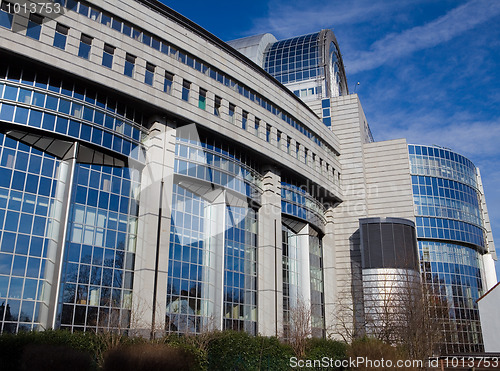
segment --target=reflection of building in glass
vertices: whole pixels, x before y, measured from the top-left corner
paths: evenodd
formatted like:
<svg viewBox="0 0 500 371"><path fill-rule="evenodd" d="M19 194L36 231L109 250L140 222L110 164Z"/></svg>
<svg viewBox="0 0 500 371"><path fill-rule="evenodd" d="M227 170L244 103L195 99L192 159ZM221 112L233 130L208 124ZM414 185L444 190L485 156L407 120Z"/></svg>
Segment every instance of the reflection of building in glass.
<svg viewBox="0 0 500 371"><path fill-rule="evenodd" d="M55 19L49 16L28 18L0 9L0 333L62 327L73 331L98 329L187 332L199 332L214 328L288 336L292 312L304 303L311 313L310 329L315 336L324 336L338 325L341 301L351 308L343 319L351 327L365 312L363 288L368 289L360 241L360 218L400 218L416 225L424 277L450 304L450 338L451 350L464 350L474 340L482 348L474 299L497 278L488 276L494 250L480 180L473 165L463 157L430 147L408 146L404 140L375 143L356 94L350 96L338 43L330 30L279 41L269 33L233 41L227 44L159 2L120 0L113 5L61 0L66 11ZM36 33L16 29L15 24L26 26L36 18Z"/></svg>
<svg viewBox="0 0 500 371"><path fill-rule="evenodd" d="M421 258L421 268L425 283L443 299L440 303L447 303L450 319L447 330L446 347L447 352L481 351L482 339L478 308L476 302L484 291L482 255L488 250L481 207L481 191L475 166L467 158L446 149L434 147L409 145L410 169L412 180L413 198Z"/></svg>

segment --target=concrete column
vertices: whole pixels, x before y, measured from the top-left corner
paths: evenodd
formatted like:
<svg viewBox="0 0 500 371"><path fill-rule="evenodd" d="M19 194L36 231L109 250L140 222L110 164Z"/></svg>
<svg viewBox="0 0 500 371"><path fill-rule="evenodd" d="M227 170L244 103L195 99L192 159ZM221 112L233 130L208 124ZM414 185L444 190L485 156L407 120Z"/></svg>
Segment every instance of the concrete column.
<svg viewBox="0 0 500 371"><path fill-rule="evenodd" d="M309 225L306 224L299 232L297 235L298 261L300 262L299 267L299 280L298 284L299 290L299 295L298 299L304 302L305 306L310 308L311 302L311 293L310 270L309 243Z"/></svg>
<svg viewBox="0 0 500 371"><path fill-rule="evenodd" d="M173 76L172 95L174 97L180 99L182 98L183 78L177 75L175 75Z"/></svg>
<svg viewBox="0 0 500 371"><path fill-rule="evenodd" d="M325 228L325 233L322 239L323 261L323 273L324 295L325 317L325 326L327 334L333 330L336 325L335 320L336 306L337 290L336 283L337 279L335 266L336 262L335 246L334 223L334 214L333 207L329 207L325 214L326 221Z"/></svg>
<svg viewBox="0 0 500 371"><path fill-rule="evenodd" d="M263 186L262 205L259 210L258 219L258 300L258 332L265 336L278 336L282 334L283 328L283 302L282 255L281 226L281 177L277 170L272 168L263 169Z"/></svg>
<svg viewBox="0 0 500 371"><path fill-rule="evenodd" d="M234 121L234 125L237 126L241 128L242 126L242 108L238 106L235 107Z"/></svg>
<svg viewBox="0 0 500 371"><path fill-rule="evenodd" d="M214 113L215 101L215 94L209 91L207 91L206 98L206 111L212 114Z"/></svg>
<svg viewBox="0 0 500 371"><path fill-rule="evenodd" d="M144 336L153 333L160 332L164 329L165 321L168 264L169 252L172 196L175 152L175 145L176 129L175 124L165 122L163 118L159 118L152 124L150 137L145 141L146 153L146 166L142 169L141 190L138 196L140 200L137 243L135 261L134 289L131 328Z"/></svg>
<svg viewBox="0 0 500 371"><path fill-rule="evenodd" d="M55 194L54 211L54 218L51 222L51 237L48 244L47 251L47 258L44 275L47 280L43 282L43 303L40 308L40 322L43 329L56 328L57 324L57 312L61 278L65 251L71 200L71 196L78 148L78 144L74 143L71 150L68 151L66 157L61 162L58 169L56 190Z"/></svg>
<svg viewBox="0 0 500 371"><path fill-rule="evenodd" d="M209 284L204 286L202 297L206 299L206 305L202 309L202 315L212 320L214 329L219 330L223 330L224 270L224 254L225 240L226 218L226 210L225 191L220 189L213 190L213 194L214 201L209 203L204 210L204 230L205 234L204 251L204 267L209 267L206 271L208 276L205 280Z"/></svg>

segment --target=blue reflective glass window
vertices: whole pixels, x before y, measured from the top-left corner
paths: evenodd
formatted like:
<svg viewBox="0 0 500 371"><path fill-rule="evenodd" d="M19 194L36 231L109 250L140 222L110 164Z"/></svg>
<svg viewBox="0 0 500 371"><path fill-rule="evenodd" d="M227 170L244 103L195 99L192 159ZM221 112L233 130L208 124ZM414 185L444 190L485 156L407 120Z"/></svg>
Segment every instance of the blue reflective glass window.
<svg viewBox="0 0 500 371"><path fill-rule="evenodd" d="M188 101L189 99L189 95L191 83L185 80L183 81L182 94L182 98L184 101Z"/></svg>
<svg viewBox="0 0 500 371"><path fill-rule="evenodd" d="M56 127L56 132L58 133L65 134L67 133L68 123L68 119L62 118L63 117L59 117L57 118Z"/></svg>
<svg viewBox="0 0 500 371"><path fill-rule="evenodd" d="M133 77L133 74L135 65L135 61L136 57L131 55L127 53L126 56L125 64L124 69L124 73L126 76Z"/></svg>
<svg viewBox="0 0 500 371"><path fill-rule="evenodd" d="M90 206L97 206L98 192L97 190L93 189L88 189L87 204Z"/></svg>
<svg viewBox="0 0 500 371"><path fill-rule="evenodd" d="M145 75L145 83L149 85L153 85L154 71L152 71L146 70Z"/></svg>
<svg viewBox="0 0 500 371"><path fill-rule="evenodd" d="M89 36L82 34L81 37L79 49L78 56L85 59L89 59L90 51L91 50L92 38Z"/></svg>
<svg viewBox="0 0 500 371"><path fill-rule="evenodd" d="M120 32L121 32L122 26L122 22L118 21L117 19L113 18L111 26L112 28Z"/></svg>
<svg viewBox="0 0 500 371"><path fill-rule="evenodd" d="M45 99L46 95L38 92L34 92L33 96L33 100L32 104L37 106L40 107L44 107L45 103Z"/></svg>
<svg viewBox="0 0 500 371"><path fill-rule="evenodd" d="M59 111L63 113L69 114L70 110L71 102L67 100L64 99L60 99L59 106Z"/></svg>
<svg viewBox="0 0 500 371"><path fill-rule="evenodd" d="M52 177L54 169L54 160L53 160L49 158L44 158L42 168L41 174L48 177Z"/></svg>
<svg viewBox="0 0 500 371"><path fill-rule="evenodd" d="M145 44L150 46L151 44L151 36L145 33L143 33L143 37L142 42Z"/></svg>
<svg viewBox="0 0 500 371"><path fill-rule="evenodd" d="M18 152L17 155L16 159L15 168L19 170L26 170L28 162L28 154L23 152Z"/></svg>
<svg viewBox="0 0 500 371"><path fill-rule="evenodd" d="M13 191L11 191L11 196L10 196L8 208L11 210L16 210L16 211L20 210L21 207L22 193Z"/></svg>
<svg viewBox="0 0 500 371"><path fill-rule="evenodd" d="M15 232L18 228L19 214L18 212L11 211L7 211L4 229L7 231L11 231ZM12 244L12 250L13 248L14 244L13 246ZM4 234L4 238L5 240L5 236ZM12 238L15 238L15 234L14 237Z"/></svg>
<svg viewBox="0 0 500 371"><path fill-rule="evenodd" d="M33 256L37 256L41 257L42 256L43 244L43 238L37 237L32 237L31 240L30 251L30 255Z"/></svg>
<svg viewBox="0 0 500 371"><path fill-rule="evenodd" d="M81 204L86 204L87 196L87 188L80 186L78 186L76 190L75 198L75 202Z"/></svg>
<svg viewBox="0 0 500 371"><path fill-rule="evenodd" d="M122 139L116 136L114 136L113 145L113 150L118 151L116 152L121 152L122 146Z"/></svg>
<svg viewBox="0 0 500 371"><path fill-rule="evenodd" d="M16 233L4 232L3 235L1 247L1 252L6 252L13 253L16 240ZM10 274L10 264L9 266L5 268L6 274ZM6 255L2 254L5 260Z"/></svg>
<svg viewBox="0 0 500 371"><path fill-rule="evenodd" d="M99 145L101 145L102 140L103 132L101 129L93 128L92 133L92 140L91 138L92 143Z"/></svg>
<svg viewBox="0 0 500 371"><path fill-rule="evenodd" d="M30 194L25 194L24 196L24 200L22 204L22 211L28 213L33 214L35 211L36 197L36 193L32 195ZM38 178L37 176L36 185L38 185ZM28 177L30 176L29 174Z"/></svg>
<svg viewBox="0 0 500 371"><path fill-rule="evenodd" d="M20 276L24 276L26 267L27 259L25 256L14 256L14 260L12 268L12 275ZM20 297L20 289L18 293L16 291L15 297ZM8 295L12 297L14 296L12 295ZM22 285L22 283L20 288L21 290ZM11 289L12 291L12 287L11 285Z"/></svg>
<svg viewBox="0 0 500 371"><path fill-rule="evenodd" d="M66 45L67 36L69 28L58 23L56 26L56 30L54 38L53 46L57 47L64 50Z"/></svg>
<svg viewBox="0 0 500 371"><path fill-rule="evenodd" d="M104 123L104 113L96 110L94 114L94 123L101 125L105 124Z"/></svg>
<svg viewBox="0 0 500 371"><path fill-rule="evenodd" d="M80 3L79 6L79 10L78 12L83 15L87 17L88 17L89 13L89 7L87 6L82 3Z"/></svg>
<svg viewBox="0 0 500 371"><path fill-rule="evenodd" d="M102 145L106 147L111 149L112 141L113 137L110 133L106 132L104 132L103 137L103 141Z"/></svg>
<svg viewBox="0 0 500 371"><path fill-rule="evenodd" d="M114 194L111 194L110 196L109 209L113 211L118 211L119 207L119 196Z"/></svg>
<svg viewBox="0 0 500 371"><path fill-rule="evenodd" d="M23 233L30 234L31 230L31 227L33 223L33 215L27 214L22 213L20 217L19 230L17 230L21 233ZM26 250L27 252L27 248L26 246Z"/></svg>
<svg viewBox="0 0 500 371"><path fill-rule="evenodd" d="M0 115L0 119L6 121L12 121L14 114L14 106L3 103L1 107Z"/></svg>
<svg viewBox="0 0 500 371"><path fill-rule="evenodd" d="M29 125L35 127L41 127L42 121L42 112L38 111L32 110L31 111L29 119Z"/></svg>
<svg viewBox="0 0 500 371"><path fill-rule="evenodd" d="M0 26L10 29L12 28L13 14L10 13L14 11L13 6L13 4L4 2L2 2L0 12Z"/></svg>
<svg viewBox="0 0 500 371"><path fill-rule="evenodd" d="M19 94L17 101L22 103L29 104L31 103L31 98L32 92L33 91L21 88L20 87Z"/></svg>
<svg viewBox="0 0 500 371"><path fill-rule="evenodd" d="M26 175L24 172L14 171L14 173L12 181L12 188L18 190L23 190L24 188L25 179Z"/></svg>
<svg viewBox="0 0 500 371"><path fill-rule="evenodd" d="M83 111L83 118L88 121L93 121L94 111L93 109L86 106L84 106Z"/></svg>
<svg viewBox="0 0 500 371"><path fill-rule="evenodd" d="M109 27L111 24L111 17L109 15L102 13L101 19L101 23Z"/></svg>
<svg viewBox="0 0 500 371"><path fill-rule="evenodd" d="M114 129L114 117L110 115L106 115L105 118L104 123L105 127L106 127L110 129Z"/></svg>
<svg viewBox="0 0 500 371"><path fill-rule="evenodd" d="M27 279L26 278L24 285L24 289L23 298L25 299L29 299L33 300L36 299L37 284L38 284L37 280ZM30 263L32 259L31 258L28 264L29 276L32 277L38 277L38 274L35 275L34 269L37 267L31 265L34 263ZM24 311L24 302L23 304L23 313Z"/></svg>
<svg viewBox="0 0 500 371"><path fill-rule="evenodd" d="M12 171L4 168L0 168L0 186L8 188L9 186L10 188L10 184L12 173Z"/></svg>
<svg viewBox="0 0 500 371"><path fill-rule="evenodd" d="M152 39L152 43L151 45L154 49L159 50L160 50L160 41L158 39L154 38Z"/></svg>
<svg viewBox="0 0 500 371"><path fill-rule="evenodd" d="M113 60L114 46L113 49L112 47L113 53L110 53L106 51L106 50L111 51L111 49L106 49L106 44L105 46L105 51L103 53L102 65L109 68L112 68Z"/></svg>
<svg viewBox="0 0 500 371"><path fill-rule="evenodd" d="M41 26L44 18L34 13L30 13L30 17L28 23L26 34L26 36L30 37L34 39L39 40L40 35L41 31Z"/></svg>
<svg viewBox="0 0 500 371"><path fill-rule="evenodd" d="M5 87L3 98L9 100L16 101L17 99L18 92L18 88L13 86L7 85Z"/></svg>
<svg viewBox="0 0 500 371"><path fill-rule="evenodd" d="M26 124L28 119L29 109L22 107L17 107L15 115L14 122L22 124Z"/></svg>
<svg viewBox="0 0 500 371"><path fill-rule="evenodd" d="M128 140L123 140L122 143L122 153L126 155L130 155L131 149L131 142L127 141Z"/></svg>
<svg viewBox="0 0 500 371"><path fill-rule="evenodd" d="M56 97L49 95L48 94L45 104L45 108L52 110L57 110L58 106L58 101L60 100ZM69 102L65 101L63 102L67 102L68 107L67 109L69 113Z"/></svg>
<svg viewBox="0 0 500 371"><path fill-rule="evenodd" d="M51 183L52 183L50 179L45 177L41 177L40 180L40 184L38 190L38 194L44 196L49 196L51 191ZM39 208L45 207L43 205L43 204L38 203L37 206L37 210L43 210Z"/></svg>
<svg viewBox="0 0 500 371"><path fill-rule="evenodd" d="M109 204L109 193L105 192L100 192L99 200L99 204L98 207L100 208L107 209Z"/></svg>
<svg viewBox="0 0 500 371"><path fill-rule="evenodd" d="M80 138L87 141L90 141L91 135L91 130L92 130L91 126L84 124L82 124Z"/></svg>
<svg viewBox="0 0 500 371"><path fill-rule="evenodd" d="M53 131L54 129L56 116L51 114L45 113L43 119L42 128L48 130Z"/></svg>
<svg viewBox="0 0 500 371"><path fill-rule="evenodd" d="M78 138L80 133L80 126L81 126L79 122L72 120L70 120L69 127L68 135Z"/></svg>

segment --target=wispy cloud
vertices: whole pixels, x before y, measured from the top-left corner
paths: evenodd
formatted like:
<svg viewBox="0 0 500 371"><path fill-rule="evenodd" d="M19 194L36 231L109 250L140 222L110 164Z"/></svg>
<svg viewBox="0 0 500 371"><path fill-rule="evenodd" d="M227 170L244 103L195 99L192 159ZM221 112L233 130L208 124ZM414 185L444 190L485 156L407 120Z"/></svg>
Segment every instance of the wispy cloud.
<svg viewBox="0 0 500 371"><path fill-rule="evenodd" d="M446 147L472 158L497 158L500 154L500 118L481 121L475 120L473 114L465 111L457 112L452 115L444 111L427 111L423 109L419 112L393 111L389 114L379 114L376 120L377 124L375 130L377 140L384 140L402 138L406 138L409 143L433 145L434 144Z"/></svg>
<svg viewBox="0 0 500 371"><path fill-rule="evenodd" d="M372 44L369 51L360 52L351 56L348 67L350 73L354 73L372 69L380 66L391 60L399 58L420 50L433 47L450 40L499 14L500 14L500 1L480 0L474 0L453 9L446 14L424 25L411 28L400 33L393 33Z"/></svg>
<svg viewBox="0 0 500 371"><path fill-rule="evenodd" d="M376 2L370 0L348 1L323 1L310 3L310 1L278 1L270 1L268 13L265 17L259 18L254 21L254 27L247 32L248 35L257 34L267 32L273 33L277 38L284 38L317 31L325 28L338 27L345 24L354 25L371 20L378 19L400 12L404 7L408 6L410 2L402 2L398 0L391 0Z"/></svg>

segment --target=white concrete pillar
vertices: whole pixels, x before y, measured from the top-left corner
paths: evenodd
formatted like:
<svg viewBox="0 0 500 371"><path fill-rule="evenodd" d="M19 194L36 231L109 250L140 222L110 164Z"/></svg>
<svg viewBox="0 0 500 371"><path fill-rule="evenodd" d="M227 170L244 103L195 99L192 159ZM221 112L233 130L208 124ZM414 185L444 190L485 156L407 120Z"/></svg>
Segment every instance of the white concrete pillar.
<svg viewBox="0 0 500 371"><path fill-rule="evenodd" d="M51 211L53 219L51 223L50 237L47 249L47 258L44 275L46 279L43 283L43 291L42 304L39 310L40 322L42 329L56 328L57 324L57 313L59 296L65 251L71 200L71 196L76 163L76 159L78 151L78 144L74 143L72 147L67 153L67 158L63 159L59 165L57 176L57 183L55 195L55 200Z"/></svg>
<svg viewBox="0 0 500 371"><path fill-rule="evenodd" d="M277 170L272 168L268 168L263 171L263 186L262 205L258 213L258 285L258 332L265 336L278 336L282 334L283 328L283 294L282 263L281 218L281 178Z"/></svg>
<svg viewBox="0 0 500 371"><path fill-rule="evenodd" d="M132 306L132 313L131 328L144 336L150 333L161 333L165 326L166 297L167 293L167 275L169 252L172 196L175 152L175 146L176 128L174 124L168 123L163 119L158 118L151 127L151 133L144 144L146 148L146 164L142 170L141 187L140 192L136 196L140 200L137 241L135 260L134 291Z"/></svg>
<svg viewBox="0 0 500 371"><path fill-rule="evenodd" d="M334 214L333 207L329 207L325 213L326 222L324 231L325 233L322 239L323 263L323 274L324 296L325 318L325 326L327 333L332 330L333 330L336 324L335 319L336 312L337 288L336 283L337 281L335 265L336 261L335 247L334 222Z"/></svg>
<svg viewBox="0 0 500 371"><path fill-rule="evenodd" d="M214 201L207 204L204 211L204 253L203 258L206 275L205 280L208 284L203 287L203 296L205 304L201 309L201 314L207 318L210 318L214 325L208 324L215 330L223 330L224 286L224 256L225 240L226 218L226 212L225 191L221 189L215 189L213 197Z"/></svg>

